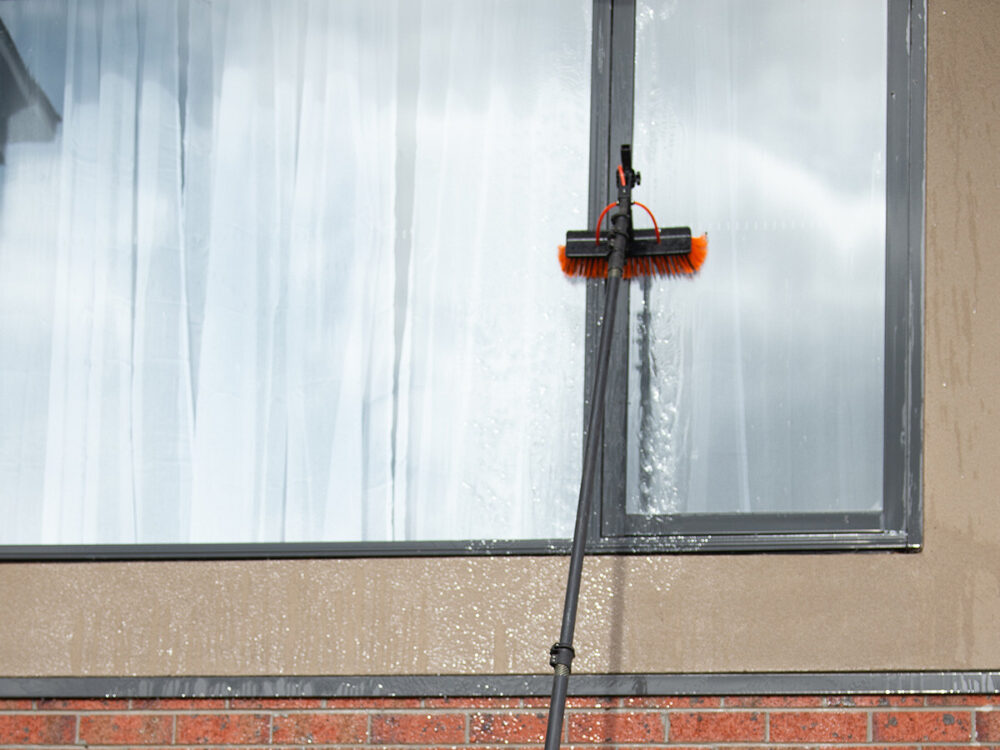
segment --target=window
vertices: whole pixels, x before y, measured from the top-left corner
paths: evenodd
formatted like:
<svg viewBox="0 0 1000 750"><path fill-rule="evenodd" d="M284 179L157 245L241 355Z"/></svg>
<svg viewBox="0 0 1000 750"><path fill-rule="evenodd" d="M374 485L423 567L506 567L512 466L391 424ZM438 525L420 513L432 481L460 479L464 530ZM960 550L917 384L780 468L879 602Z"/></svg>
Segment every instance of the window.
<svg viewBox="0 0 1000 750"><path fill-rule="evenodd" d="M7 65L18 94L0 93L0 114L32 112L36 126L7 129L0 172L0 512L0 554L10 557L471 553L561 550L571 530L578 486L587 344L596 325L601 291L561 279L553 250L565 231L595 221L619 143L634 141L642 197L667 224L691 223L712 236L705 280L632 285L615 361L595 550L809 546L911 546L919 542L919 411L922 172L922 16L905 2L844 4L768 2L445 2L60 2L14 0L0 6ZM829 232L843 230L841 205L812 210L831 193L857 209L830 257ZM829 379L792 391L788 373L829 366ZM774 325L793 298L807 307L788 312L811 335ZM797 59L794 77L772 40L786 40ZM819 299L802 280L824 275L830 299ZM800 213L779 212L789 186L799 192ZM775 177L793 166L816 193ZM776 369L787 373L780 404L769 390ZM773 264L756 260L773 237ZM780 136L767 116L782 112Z"/></svg>
<svg viewBox="0 0 1000 750"><path fill-rule="evenodd" d="M619 354L614 418L626 444L605 452L602 535L628 539L632 546L726 549L813 547L915 546L919 544L920 299L922 252L922 9L905 2L802 3L780 0L661 3L640 0L621 35L635 37L634 92L623 92L621 109L630 114L636 158L644 162L642 196L671 224L688 223L711 235L709 260L695 284L644 280L630 287L631 324L619 332L631 345Z"/></svg>

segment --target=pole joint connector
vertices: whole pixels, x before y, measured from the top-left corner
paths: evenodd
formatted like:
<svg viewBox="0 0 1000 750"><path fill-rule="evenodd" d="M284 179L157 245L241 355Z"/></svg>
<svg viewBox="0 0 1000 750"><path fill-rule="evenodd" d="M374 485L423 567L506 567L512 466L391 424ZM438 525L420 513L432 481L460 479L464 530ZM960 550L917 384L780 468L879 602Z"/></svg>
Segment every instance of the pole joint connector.
<svg viewBox="0 0 1000 750"><path fill-rule="evenodd" d="M562 673L569 674L571 670L571 665L572 661L575 656L575 651L571 645L557 642L550 648L550 665L554 668L557 673Z"/></svg>

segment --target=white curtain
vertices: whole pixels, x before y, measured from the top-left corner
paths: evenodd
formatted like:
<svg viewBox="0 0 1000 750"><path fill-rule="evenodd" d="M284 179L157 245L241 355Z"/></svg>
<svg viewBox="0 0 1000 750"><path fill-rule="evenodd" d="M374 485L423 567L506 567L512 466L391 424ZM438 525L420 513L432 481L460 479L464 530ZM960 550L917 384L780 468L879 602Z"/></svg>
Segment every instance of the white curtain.
<svg viewBox="0 0 1000 750"><path fill-rule="evenodd" d="M589 3L428 2L33 0L0 5L1 15L28 66L63 117L55 143L8 144L0 181L0 461L0 544L522 538L569 534L581 450L583 289L562 280L553 254L563 232L584 222L589 116Z"/></svg>

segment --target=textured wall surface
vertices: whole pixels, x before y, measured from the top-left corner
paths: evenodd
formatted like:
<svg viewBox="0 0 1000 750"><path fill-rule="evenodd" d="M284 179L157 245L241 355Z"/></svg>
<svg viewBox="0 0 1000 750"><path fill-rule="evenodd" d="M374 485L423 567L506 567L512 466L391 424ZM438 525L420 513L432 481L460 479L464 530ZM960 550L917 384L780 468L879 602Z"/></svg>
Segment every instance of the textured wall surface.
<svg viewBox="0 0 1000 750"><path fill-rule="evenodd" d="M1000 3L990 0L931 0L929 14L924 480L926 545L920 554L867 554L609 557L587 560L577 639L579 672L807 671L928 669L983 670L1000 668L1000 538L997 385L1000 381L1000 157ZM547 649L556 634L567 560L563 558L443 559L0 565L0 676L481 673L548 673ZM972 732L971 710L937 717L952 732ZM894 724L897 733L937 715L923 707ZM867 738L876 737L877 715L864 712Z"/></svg>

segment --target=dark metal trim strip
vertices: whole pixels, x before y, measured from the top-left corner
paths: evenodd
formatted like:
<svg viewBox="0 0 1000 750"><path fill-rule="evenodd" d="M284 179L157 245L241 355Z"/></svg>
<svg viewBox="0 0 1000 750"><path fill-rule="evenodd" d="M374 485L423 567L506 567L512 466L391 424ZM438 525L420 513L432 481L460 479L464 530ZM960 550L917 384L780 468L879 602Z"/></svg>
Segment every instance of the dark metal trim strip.
<svg viewBox="0 0 1000 750"><path fill-rule="evenodd" d="M259 697L281 698L310 697L479 697L508 696L531 697L548 695L551 679L548 675L411 675L395 676L112 677L0 677L0 698L63 698L236 698ZM574 675L569 693L581 696L695 695L810 695L915 694L1000 694L1000 671L913 671L903 672L728 673Z"/></svg>
<svg viewBox="0 0 1000 750"><path fill-rule="evenodd" d="M279 543L105 545L20 545L0 546L0 561L63 561L244 560L255 559L455 557L506 556L545 556L570 554L570 539L540 539L519 541L487 540L412 542ZM799 551L833 551L895 550L912 548L908 538L904 533L851 531L813 532L802 530L796 533L741 533L683 534L592 539L587 546L587 554L641 555L704 552L740 552L749 553Z"/></svg>
<svg viewBox="0 0 1000 750"><path fill-rule="evenodd" d="M927 0L911 0L908 57L909 79L908 92L910 132L909 137L909 213L910 269L907 299L911 309L908 346L909 356L907 374L908 389L907 416L908 420L906 482L904 486L905 524L910 547L917 549L923 544L923 456L924 320L925 300L926 114L927 44Z"/></svg>
<svg viewBox="0 0 1000 750"><path fill-rule="evenodd" d="M910 548L919 548L922 542L921 475L922 450L923 308L925 155L926 0L890 0L888 50L886 208L886 309L885 320L884 491L886 528L906 532Z"/></svg>
<svg viewBox="0 0 1000 750"><path fill-rule="evenodd" d="M881 513L851 511L838 513L830 512L808 513L779 512L775 513L717 513L667 514L652 516L626 513L623 534L629 535L694 534L765 535L788 534L797 535L821 533L854 532L882 533Z"/></svg>
<svg viewBox="0 0 1000 750"><path fill-rule="evenodd" d="M595 227L603 208L609 201L609 172L613 157L612 135L620 126L621 111L613 111L615 74L620 75L620 66L615 56L620 53L614 46L616 28L621 25L620 10L613 0L594 0L592 15L593 26L591 96L591 135L588 180L588 227ZM598 323L604 311L604 282L598 279L588 279L585 300L584 379L583 394L592 393L600 329ZM582 463L591 406L589 398L583 397L580 458ZM601 537L600 512L595 507L588 530L588 538L593 539ZM610 422L606 404L605 411L605 426ZM602 468L604 461L604 445L600 450ZM620 314L621 298L616 316Z"/></svg>

